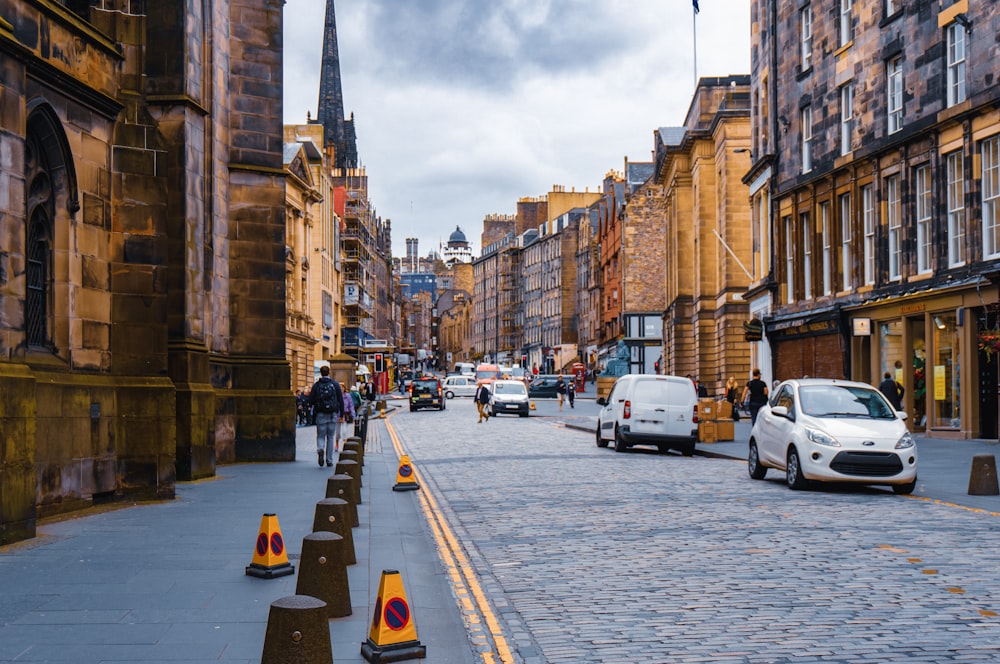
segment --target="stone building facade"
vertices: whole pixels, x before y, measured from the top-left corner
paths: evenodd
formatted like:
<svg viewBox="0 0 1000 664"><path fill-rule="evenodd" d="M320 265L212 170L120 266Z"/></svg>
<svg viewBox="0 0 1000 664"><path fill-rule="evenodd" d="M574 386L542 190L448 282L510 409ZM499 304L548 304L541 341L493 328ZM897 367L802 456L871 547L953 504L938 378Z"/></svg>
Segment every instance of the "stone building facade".
<svg viewBox="0 0 1000 664"><path fill-rule="evenodd" d="M750 139L749 76L701 78L682 127L660 128L656 133L654 182L660 187L664 201L665 243L662 258L665 269L665 304L662 321L663 355L661 370L668 374L697 376L712 394L720 395L729 376L743 382L750 377L750 347L744 336L743 324L748 316L748 306L742 295L751 283L745 267L752 255L749 204L742 178L747 166L746 152Z"/></svg>
<svg viewBox="0 0 1000 664"><path fill-rule="evenodd" d="M904 386L908 425L936 437L997 437L997 361L991 340L1000 328L1000 176L1000 97L995 68L1000 49L994 37L1000 26L1000 6L994 3L947 0L935 3L859 2L846 4L814 1L792 5L768 0L752 2L754 164L746 179L768 190L772 279L749 294L769 292L772 308L764 319L777 379L806 375L851 378L875 384L888 372Z"/></svg>
<svg viewBox="0 0 1000 664"><path fill-rule="evenodd" d="M0 191L0 421L7 443L0 454L0 544L33 537L37 518L90 505L97 500L172 498L176 480L212 476L218 462L295 459L294 407L285 352L284 249L285 202L281 131L283 3L279 0L231 0L198 14L181 0L114 2L10 1L0 17L0 154L4 155Z"/></svg>
<svg viewBox="0 0 1000 664"><path fill-rule="evenodd" d="M601 204L597 207L599 216L597 230L599 282L601 290L600 311L600 325L598 358L613 357L616 344L623 336L622 315L622 237L621 216L625 203L625 188L624 173L611 171L606 175L602 184Z"/></svg>

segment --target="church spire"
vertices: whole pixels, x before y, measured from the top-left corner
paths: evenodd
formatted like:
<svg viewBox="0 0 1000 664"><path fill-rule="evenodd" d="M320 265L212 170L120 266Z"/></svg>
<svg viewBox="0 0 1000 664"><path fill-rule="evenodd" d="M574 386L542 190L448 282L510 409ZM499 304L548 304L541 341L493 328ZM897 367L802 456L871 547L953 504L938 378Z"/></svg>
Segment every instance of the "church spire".
<svg viewBox="0 0 1000 664"><path fill-rule="evenodd" d="M357 151L353 114L349 120L345 119L334 4L334 0L327 0L318 109L316 122L324 126L324 133L327 144L333 144L335 151L335 168L356 168L358 164Z"/></svg>

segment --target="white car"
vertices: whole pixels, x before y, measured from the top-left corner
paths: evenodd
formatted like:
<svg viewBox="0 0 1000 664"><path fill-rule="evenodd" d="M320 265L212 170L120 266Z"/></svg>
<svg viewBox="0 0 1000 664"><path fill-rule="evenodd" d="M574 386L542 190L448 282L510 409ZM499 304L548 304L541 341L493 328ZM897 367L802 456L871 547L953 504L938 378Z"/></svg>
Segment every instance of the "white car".
<svg viewBox="0 0 1000 664"><path fill-rule="evenodd" d="M914 490L917 479L917 451L915 442L904 424L906 414L895 410L878 390L864 383L826 379L799 379L782 382L774 391L768 404L761 408L750 434L748 460L748 471L752 479L763 479L769 467L785 472L786 483L792 489L804 489L813 481L848 482L889 485L896 494L908 494Z"/></svg>
<svg viewBox="0 0 1000 664"><path fill-rule="evenodd" d="M609 440L614 441L614 449L622 453L635 444L654 445L663 453L672 448L680 451L686 456L693 456L697 439L698 421L696 415L697 395L692 381L684 377L637 374L631 374L618 378L607 398L598 398L597 403L603 407L598 414L596 442L599 447L607 447Z"/></svg>
<svg viewBox="0 0 1000 664"><path fill-rule="evenodd" d="M527 389L524 383L518 380L504 379L497 379L490 384L490 401L489 406L491 415L496 416L503 413L517 414L521 417L529 417L529 401Z"/></svg>
<svg viewBox="0 0 1000 664"><path fill-rule="evenodd" d="M476 381L474 376L458 375L453 375L445 378L443 382L443 387L446 398L451 399L455 397L473 397L477 389Z"/></svg>

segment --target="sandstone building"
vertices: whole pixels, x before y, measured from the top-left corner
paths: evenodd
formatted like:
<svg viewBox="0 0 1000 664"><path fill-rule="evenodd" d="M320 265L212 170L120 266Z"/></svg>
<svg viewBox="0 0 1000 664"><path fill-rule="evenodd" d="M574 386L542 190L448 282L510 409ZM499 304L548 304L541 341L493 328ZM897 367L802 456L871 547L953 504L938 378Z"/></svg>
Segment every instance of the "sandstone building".
<svg viewBox="0 0 1000 664"><path fill-rule="evenodd" d="M993 340L999 328L1000 230L1000 93L995 68L1000 7L995 3L948 0L930 3L755 0L752 4L752 166L746 177L753 197L754 233L760 255L754 258L755 280L747 294L764 321L776 378L807 375L851 378L876 384L887 371L905 386L904 406L912 428L939 437L997 437L997 357ZM770 260L766 273L756 265Z"/></svg>
<svg viewBox="0 0 1000 664"><path fill-rule="evenodd" d="M195 16L184 2L9 1L0 20L0 154L4 155L0 183L0 423L6 442L0 454L0 544L34 536L36 518L105 500L173 497L175 480L212 476L218 462L294 459L294 407L285 352L285 174L282 157L282 3L278 0L231 0Z"/></svg>

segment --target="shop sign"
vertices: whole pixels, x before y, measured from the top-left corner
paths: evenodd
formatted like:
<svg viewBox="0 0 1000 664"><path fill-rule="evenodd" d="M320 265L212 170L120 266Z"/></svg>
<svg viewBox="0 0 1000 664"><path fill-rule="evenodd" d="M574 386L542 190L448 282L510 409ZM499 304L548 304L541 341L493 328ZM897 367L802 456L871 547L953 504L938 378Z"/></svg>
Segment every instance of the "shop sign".
<svg viewBox="0 0 1000 664"><path fill-rule="evenodd" d="M926 304L922 303L918 303L914 304L905 304L900 307L901 314L919 313L926 311Z"/></svg>
<svg viewBox="0 0 1000 664"><path fill-rule="evenodd" d="M826 320L800 324L796 326L779 329L774 330L769 336L784 339L811 336L834 333L838 331L837 320Z"/></svg>
<svg viewBox="0 0 1000 664"><path fill-rule="evenodd" d="M871 318L854 318L852 321L852 326L853 336L858 337L871 336Z"/></svg>
<svg viewBox="0 0 1000 664"><path fill-rule="evenodd" d="M755 318L743 322L744 336L744 341L761 341L763 338L764 326L763 321L757 318Z"/></svg>

